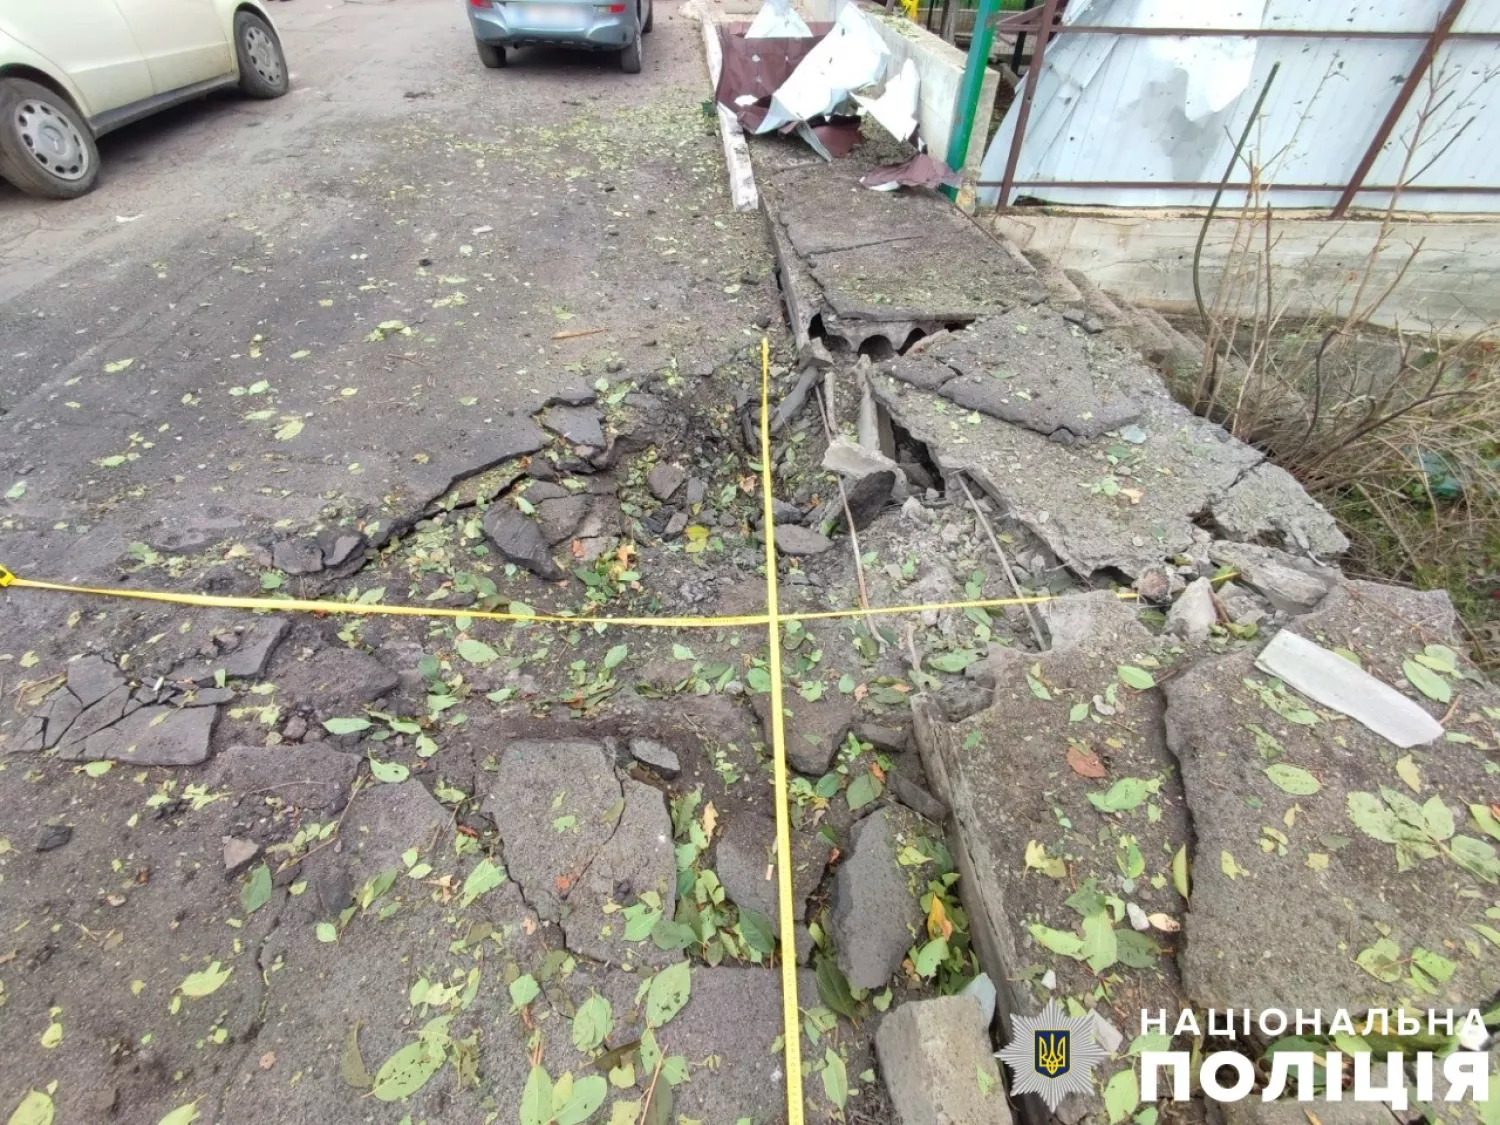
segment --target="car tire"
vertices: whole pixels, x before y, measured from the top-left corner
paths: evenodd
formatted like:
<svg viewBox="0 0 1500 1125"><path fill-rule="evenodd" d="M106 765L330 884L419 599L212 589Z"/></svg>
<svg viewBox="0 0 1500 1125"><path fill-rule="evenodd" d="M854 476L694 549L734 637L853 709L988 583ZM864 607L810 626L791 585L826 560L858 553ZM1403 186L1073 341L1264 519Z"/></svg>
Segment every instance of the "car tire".
<svg viewBox="0 0 1500 1125"><path fill-rule="evenodd" d="M654 22L654 0L646 0L647 5L645 20L641 28L642 33L648 33L652 31Z"/></svg>
<svg viewBox="0 0 1500 1125"><path fill-rule="evenodd" d="M627 74L640 74L642 67L641 43L642 35L642 30L639 23L639 8L637 18L637 33L630 44L620 52L620 63L622 71Z"/></svg>
<svg viewBox="0 0 1500 1125"><path fill-rule="evenodd" d="M265 99L277 98L288 92L289 78L285 57L278 38L270 25L257 15L243 11L236 14L234 21L234 38L240 76L239 87L244 94L252 98Z"/></svg>
<svg viewBox="0 0 1500 1125"><path fill-rule="evenodd" d="M88 193L96 182L99 166L99 154L89 126L66 98L45 86L20 78L0 78L0 175L26 194L52 199L72 199Z"/></svg>
<svg viewBox="0 0 1500 1125"><path fill-rule="evenodd" d="M476 40L476 47L478 55L483 65L489 69L498 69L506 66L506 52L504 47Z"/></svg>

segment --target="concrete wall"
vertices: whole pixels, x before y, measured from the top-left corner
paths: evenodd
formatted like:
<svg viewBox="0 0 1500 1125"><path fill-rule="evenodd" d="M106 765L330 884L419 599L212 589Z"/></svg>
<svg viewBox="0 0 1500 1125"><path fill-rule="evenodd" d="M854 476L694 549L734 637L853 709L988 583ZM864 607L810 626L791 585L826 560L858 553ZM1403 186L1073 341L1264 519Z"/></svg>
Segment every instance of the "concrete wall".
<svg viewBox="0 0 1500 1125"><path fill-rule="evenodd" d="M966 65L966 54L927 30L899 15L891 15L864 7L893 55L893 71L898 70L907 58L915 60L920 78L918 117L921 135L931 153L946 161L954 113ZM993 69L986 68L968 153L963 170L966 179L975 180L983 157L999 76Z"/></svg>
<svg viewBox="0 0 1500 1125"><path fill-rule="evenodd" d="M1048 207L1045 212L1020 209L993 215L994 229L1023 248L1040 251L1065 268L1084 270L1093 282L1136 303L1168 311L1193 310L1192 257L1203 214ZM1421 217L1400 218L1378 256L1362 304L1391 284L1405 265L1406 273L1374 319L1387 326L1467 335L1500 324L1500 218ZM1278 305L1285 299L1291 316L1315 316L1346 311L1380 232L1378 220L1331 221L1313 217L1276 218L1272 230L1272 277ZM1210 302L1224 267L1231 223L1217 218L1205 245L1201 274L1206 300Z"/></svg>

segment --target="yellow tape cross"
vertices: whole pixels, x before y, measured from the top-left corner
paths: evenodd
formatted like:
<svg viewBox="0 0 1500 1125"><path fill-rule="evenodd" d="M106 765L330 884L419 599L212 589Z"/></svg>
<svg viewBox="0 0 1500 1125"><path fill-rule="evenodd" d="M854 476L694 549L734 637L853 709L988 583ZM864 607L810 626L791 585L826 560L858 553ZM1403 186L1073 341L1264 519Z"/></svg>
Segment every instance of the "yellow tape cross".
<svg viewBox="0 0 1500 1125"><path fill-rule="evenodd" d="M213 608L368 616L387 615L578 626L597 624L635 628L683 629L688 628L763 627L767 630L772 723L771 733L776 811L776 848L788 1125L803 1125L802 1067L793 902L787 756L785 746L780 628L784 622L834 619L1043 604L1057 599L1056 595L973 600L837 610L782 613L779 606L769 423L769 341L763 337L761 353L760 457L767 596L765 613L715 617L624 617L521 613L296 599L265 599L81 586L21 578L0 564L0 588L20 588ZM1115 594L1124 601L1137 598L1136 592L1122 589Z"/></svg>

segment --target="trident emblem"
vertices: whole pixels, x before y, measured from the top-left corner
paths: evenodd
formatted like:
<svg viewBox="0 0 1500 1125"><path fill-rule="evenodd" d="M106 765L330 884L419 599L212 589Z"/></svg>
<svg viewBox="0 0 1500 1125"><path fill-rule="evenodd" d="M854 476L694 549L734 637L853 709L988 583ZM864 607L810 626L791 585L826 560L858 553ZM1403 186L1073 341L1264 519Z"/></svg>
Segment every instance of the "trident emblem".
<svg viewBox="0 0 1500 1125"><path fill-rule="evenodd" d="M1035 1068L1037 1072L1051 1078L1057 1078L1067 1073L1070 1068L1070 1030L1035 1030Z"/></svg>

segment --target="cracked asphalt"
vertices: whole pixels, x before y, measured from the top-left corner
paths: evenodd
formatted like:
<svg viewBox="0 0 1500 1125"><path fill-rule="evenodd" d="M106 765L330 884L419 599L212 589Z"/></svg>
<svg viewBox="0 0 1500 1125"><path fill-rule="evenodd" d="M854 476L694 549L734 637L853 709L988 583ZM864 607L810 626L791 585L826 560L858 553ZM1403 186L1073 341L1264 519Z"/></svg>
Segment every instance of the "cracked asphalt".
<svg viewBox="0 0 1500 1125"><path fill-rule="evenodd" d="M595 386L674 385L754 346L779 305L760 216L730 210L695 20L661 0L640 77L621 74L613 57L523 50L503 72L484 71L454 0L303 3L276 6L294 89L278 102L212 97L106 137L99 189L73 204L41 203L0 188L0 564L28 577L195 592L263 593L276 541L361 534L387 580L394 600L418 593L424 562L454 549L424 516L451 487L553 439L532 418L549 400ZM424 665L422 626L338 633L341 623L300 618L268 648L251 615L7 590L0 607L0 1114L46 1099L61 1122L512 1120L539 1065L557 1082L556 1114L608 1074L609 1097L589 1118L636 1121L654 1074L594 1067L591 1056L656 1029L682 1119L769 1122L784 1117L778 975L748 962L693 966L693 999L661 1020L673 997L642 999L643 966L685 963L653 947L624 968L576 954L515 880L483 884L485 863L504 863L493 826L479 811L501 754L516 738L580 737L576 729L485 708L483 670ZM674 823L690 785L716 796L746 772L768 793L749 710L720 699L629 711L612 729L645 732L678 746L684 775L673 787L633 766L631 811L608 833L611 881L589 869L600 903L645 889L647 867L668 879L693 826L713 837L713 804ZM444 690L469 701L429 762L393 716L423 712ZM570 807L545 770L522 775L548 834L619 811ZM838 1048L866 1121L881 1119L867 1032L848 1032ZM57 746L65 720L129 731L130 747ZM592 1048L571 1021L595 993L611 1001L614 1030ZM324 721L388 707L379 744L324 727ZM546 839L525 840L529 877L569 888ZM93 718L88 653L106 658L110 712ZM357 572L363 555L338 572L287 580L284 592L316 594ZM547 668L544 640L533 673L544 689L567 683L567 650ZM165 737L183 715L208 714L197 740ZM190 672L255 654L224 682ZM414 775L372 777L401 747ZM820 1092L808 1102L814 1121L836 1112ZM703 410L731 418L715 387Z"/></svg>

